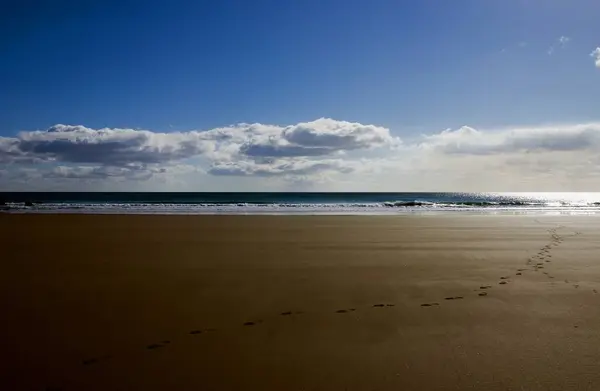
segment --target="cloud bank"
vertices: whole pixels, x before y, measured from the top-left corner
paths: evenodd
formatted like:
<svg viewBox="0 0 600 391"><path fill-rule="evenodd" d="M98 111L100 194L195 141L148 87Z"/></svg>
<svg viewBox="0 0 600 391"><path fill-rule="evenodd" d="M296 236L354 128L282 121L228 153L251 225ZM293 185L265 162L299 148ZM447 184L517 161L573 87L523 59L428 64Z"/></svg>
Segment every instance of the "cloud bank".
<svg viewBox="0 0 600 391"><path fill-rule="evenodd" d="M44 131L21 132L14 138L0 137L0 158L3 163L20 162L44 162L85 163L118 166L160 164L202 156L216 160L271 157L278 158L325 156L338 152L394 146L401 141L392 137L387 128L322 118L315 121L285 127L257 124L244 124L204 131L161 133L144 130L106 128L95 130L83 126L55 125Z"/></svg>
<svg viewBox="0 0 600 391"><path fill-rule="evenodd" d="M93 129L82 126L65 125L59 124L42 131L22 131L15 137L0 137L0 162L13 165L36 164L45 177L69 179L103 179L120 177L142 180L156 175L168 173L170 169L190 160L200 160L200 165L205 167L207 174L215 176L303 176L324 172L348 173L353 170L352 162L343 160L338 157L350 152L390 149L402 144L400 139L392 136L387 128L371 125L322 118L314 121L287 126L256 124L242 124L202 131L162 133L143 130L109 128Z"/></svg>
<svg viewBox="0 0 600 391"><path fill-rule="evenodd" d="M549 191L600 190L600 123L494 129L477 129L468 126L425 134L409 140L400 140L387 127L322 118L314 121L285 126L261 124L239 124L210 130L166 133L143 130L106 128L98 129L69 125L55 125L45 130L23 131L12 137L0 137L0 185L7 189L19 190L57 188L88 190L224 190L443 191Z"/></svg>
<svg viewBox="0 0 600 391"><path fill-rule="evenodd" d="M587 124L585 125L529 128L518 128L495 132L484 132L465 126L455 130L447 130L435 135L425 136L426 141L421 145L426 148L433 148L446 154L487 155L514 153L577 151L584 152L588 151L595 152L600 152L600 124Z"/></svg>

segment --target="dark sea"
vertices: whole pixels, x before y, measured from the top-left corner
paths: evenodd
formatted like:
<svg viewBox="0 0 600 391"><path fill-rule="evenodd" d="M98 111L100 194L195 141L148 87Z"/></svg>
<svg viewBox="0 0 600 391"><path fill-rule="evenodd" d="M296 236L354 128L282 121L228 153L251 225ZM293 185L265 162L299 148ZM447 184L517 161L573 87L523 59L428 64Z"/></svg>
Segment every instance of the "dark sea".
<svg viewBox="0 0 600 391"><path fill-rule="evenodd" d="M446 212L516 213L600 213L600 193L326 193L233 193L119 192L0 192L0 210L6 213L83 213L122 214L352 214L388 214Z"/></svg>

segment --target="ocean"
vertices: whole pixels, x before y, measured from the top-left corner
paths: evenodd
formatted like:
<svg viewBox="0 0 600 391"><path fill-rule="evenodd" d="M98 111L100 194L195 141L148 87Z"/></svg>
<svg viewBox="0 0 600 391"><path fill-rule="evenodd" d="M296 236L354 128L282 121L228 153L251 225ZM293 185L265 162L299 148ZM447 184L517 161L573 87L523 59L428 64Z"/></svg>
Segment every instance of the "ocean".
<svg viewBox="0 0 600 391"><path fill-rule="evenodd" d="M457 212L486 213L563 213L592 214L600 212L600 193L375 193L311 193L307 192L287 193L219 193L205 192L199 193L153 192L0 192L0 210L5 213L71 213L100 214L352 214L392 214L415 213Z"/></svg>

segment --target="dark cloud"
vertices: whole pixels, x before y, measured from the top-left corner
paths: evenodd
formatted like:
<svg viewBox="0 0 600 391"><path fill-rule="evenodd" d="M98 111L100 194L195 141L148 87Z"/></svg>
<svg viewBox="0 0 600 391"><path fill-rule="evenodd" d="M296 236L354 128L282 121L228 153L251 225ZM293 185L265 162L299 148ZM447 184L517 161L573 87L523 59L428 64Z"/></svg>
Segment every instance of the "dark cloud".
<svg viewBox="0 0 600 391"><path fill-rule="evenodd" d="M308 147L296 145L284 145L262 144L245 144L240 147L240 152L244 155L252 157L295 157L322 156L330 154L335 151L325 147Z"/></svg>
<svg viewBox="0 0 600 391"><path fill-rule="evenodd" d="M214 164L208 171L209 174L220 176L260 176L264 177L283 176L303 176L312 175L321 172L326 172L349 173L355 170L352 163L339 160L311 161L312 160L288 160L276 160L269 162L258 163L245 161Z"/></svg>
<svg viewBox="0 0 600 391"><path fill-rule="evenodd" d="M18 138L12 139L12 143L19 152L26 156L31 156L41 159L74 163L97 163L107 165L119 166L131 163L157 164L192 157L208 151L211 147L210 143L198 136L198 132L180 133L157 133L128 129L106 129L96 130L78 126L56 125L46 131L26 132L21 133Z"/></svg>
<svg viewBox="0 0 600 391"><path fill-rule="evenodd" d="M156 168L143 166L116 167L118 166L59 166L41 174L45 178L69 179L92 180L103 180L113 178L121 178L133 180L146 180L157 174L167 173L167 168Z"/></svg>

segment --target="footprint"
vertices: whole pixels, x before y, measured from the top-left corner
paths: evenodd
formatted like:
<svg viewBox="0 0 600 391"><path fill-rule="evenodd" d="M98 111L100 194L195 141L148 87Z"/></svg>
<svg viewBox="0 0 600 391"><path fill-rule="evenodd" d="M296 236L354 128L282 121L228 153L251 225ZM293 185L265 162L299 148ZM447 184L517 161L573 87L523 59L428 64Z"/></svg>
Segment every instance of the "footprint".
<svg viewBox="0 0 600 391"><path fill-rule="evenodd" d="M97 358L91 358L82 361L82 364L88 366L86 365L91 365L95 364L99 362L99 359Z"/></svg>
<svg viewBox="0 0 600 391"><path fill-rule="evenodd" d="M507 284L507 281L501 281L498 283L502 285Z"/></svg>
<svg viewBox="0 0 600 391"><path fill-rule="evenodd" d="M202 332L202 330L193 330L189 332L189 334L194 335L201 334Z"/></svg>
<svg viewBox="0 0 600 391"><path fill-rule="evenodd" d="M508 276L504 276L499 278L502 280L505 280L510 278Z"/></svg>
<svg viewBox="0 0 600 391"><path fill-rule="evenodd" d="M423 307L437 306L440 304L438 303L425 303L420 305Z"/></svg>
<svg viewBox="0 0 600 391"><path fill-rule="evenodd" d="M291 311L288 311L280 313L280 315L285 316L291 315L294 313Z"/></svg>
<svg viewBox="0 0 600 391"><path fill-rule="evenodd" d="M162 348L165 346L162 344L150 344L149 346L148 344L146 348L150 350L154 350L157 349Z"/></svg>
<svg viewBox="0 0 600 391"><path fill-rule="evenodd" d="M575 288L579 288L579 284L575 284L573 285Z"/></svg>
<svg viewBox="0 0 600 391"><path fill-rule="evenodd" d="M490 285L486 285L488 286L480 286L480 289L489 289L493 287Z"/></svg>
<svg viewBox="0 0 600 391"><path fill-rule="evenodd" d="M103 355L103 356L91 358L83 360L82 360L81 364L86 366L96 364L105 360L112 358L112 356L110 355Z"/></svg>
<svg viewBox="0 0 600 391"><path fill-rule="evenodd" d="M374 304L373 307L385 307L385 304Z"/></svg>
<svg viewBox="0 0 600 391"><path fill-rule="evenodd" d="M521 272L517 272L517 273L515 274L519 276L523 274Z"/></svg>
<svg viewBox="0 0 600 391"><path fill-rule="evenodd" d="M243 323L244 326L252 326L256 325L262 321L248 321Z"/></svg>
<svg viewBox="0 0 600 391"><path fill-rule="evenodd" d="M486 296L489 294L486 292L481 292L477 295L482 296Z"/></svg>
<svg viewBox="0 0 600 391"><path fill-rule="evenodd" d="M445 300L456 300L463 299L463 296L456 296L452 297L446 297Z"/></svg>

